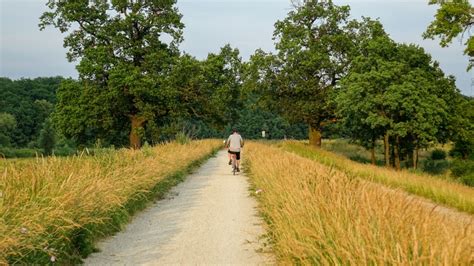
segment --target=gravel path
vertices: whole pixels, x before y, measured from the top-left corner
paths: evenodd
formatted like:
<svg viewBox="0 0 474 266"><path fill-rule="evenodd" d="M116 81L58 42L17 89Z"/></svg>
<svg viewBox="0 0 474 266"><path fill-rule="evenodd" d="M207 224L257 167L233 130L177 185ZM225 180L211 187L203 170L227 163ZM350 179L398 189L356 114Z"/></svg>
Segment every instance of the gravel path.
<svg viewBox="0 0 474 266"><path fill-rule="evenodd" d="M249 186L243 173L233 176L230 168L227 164L227 155L225 151L220 151L215 158L212 158L186 180L171 191L166 199L158 202L143 212L137 215L124 231L99 243L100 252L92 254L84 261L86 265L100 265L109 264L132 265L140 264L155 265L179 264L183 265L214 265L231 264L250 265L273 264L270 254L255 251L263 246L259 237L263 234L262 222L257 216L256 201L249 196Z"/></svg>

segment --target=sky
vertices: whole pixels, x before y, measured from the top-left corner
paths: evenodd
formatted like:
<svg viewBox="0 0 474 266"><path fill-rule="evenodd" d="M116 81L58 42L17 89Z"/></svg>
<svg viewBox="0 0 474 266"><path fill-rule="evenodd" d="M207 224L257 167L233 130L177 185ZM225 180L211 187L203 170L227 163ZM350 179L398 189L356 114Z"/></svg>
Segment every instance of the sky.
<svg viewBox="0 0 474 266"><path fill-rule="evenodd" d="M259 48L267 51L274 51L273 31L275 21L284 19L291 8L290 0L178 0L178 8L183 16L182 20L186 27L184 31L184 42L180 45L180 49L203 60L210 52L218 52L221 47L228 43L239 49L244 61ZM45 4L48 0L0 0L0 76L14 79L44 76L54 76L77 77L76 62L69 63L66 58L66 50L63 46L64 36L57 29L49 28L41 32L38 27L40 14L47 10ZM436 6L428 6L428 0L333 0L337 4L351 5L351 14L353 18L367 17L378 18L392 38L398 42L418 44L431 54L434 60L438 61L445 73L456 77L458 87L464 95L474 96L474 89L471 85L474 80L474 70L466 72L468 57L463 55L463 47L460 39L456 39L449 48L441 48L437 41L425 40L421 37L436 12Z"/></svg>

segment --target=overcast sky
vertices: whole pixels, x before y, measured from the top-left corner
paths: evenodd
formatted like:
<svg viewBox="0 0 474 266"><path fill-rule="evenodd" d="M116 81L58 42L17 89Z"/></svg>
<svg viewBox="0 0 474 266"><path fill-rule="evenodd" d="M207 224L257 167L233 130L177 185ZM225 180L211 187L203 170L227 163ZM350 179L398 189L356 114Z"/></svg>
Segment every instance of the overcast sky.
<svg viewBox="0 0 474 266"><path fill-rule="evenodd" d="M267 51L273 51L274 45L272 38L274 22L283 19L291 9L290 0L178 0L178 6L185 24L184 39L181 49L201 59L211 52L217 52L219 48L228 43L240 50L243 58L247 59L256 49L261 48ZM54 76L58 75L77 77L74 63L68 63L65 57L66 49L62 47L64 36L52 27L41 32L38 27L39 17L46 9L45 4L48 0L0 0L0 26L1 30L0 49L0 75L16 79L23 77ZM441 65L446 74L453 75L457 78L457 85L465 95L474 96L470 81L474 78L474 71L466 72L468 58L462 54L463 48L458 39L448 48L441 48L436 41L423 40L421 36L435 14L435 7L427 5L428 0L334 0L338 4L350 4L353 18L364 16L379 18L392 38L398 42L415 43L425 48Z"/></svg>

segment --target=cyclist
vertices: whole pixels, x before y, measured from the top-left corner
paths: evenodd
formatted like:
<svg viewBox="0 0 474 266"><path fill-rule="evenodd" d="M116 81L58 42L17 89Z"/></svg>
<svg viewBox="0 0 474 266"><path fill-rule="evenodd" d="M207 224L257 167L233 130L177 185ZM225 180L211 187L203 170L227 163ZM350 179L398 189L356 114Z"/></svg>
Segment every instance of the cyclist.
<svg viewBox="0 0 474 266"><path fill-rule="evenodd" d="M243 140L241 136L234 127L233 132L234 133L230 135L226 142L226 147L228 148L229 158L229 165L233 164L232 163L232 156L235 156L236 160L236 168L237 172L240 172L240 151L244 144Z"/></svg>

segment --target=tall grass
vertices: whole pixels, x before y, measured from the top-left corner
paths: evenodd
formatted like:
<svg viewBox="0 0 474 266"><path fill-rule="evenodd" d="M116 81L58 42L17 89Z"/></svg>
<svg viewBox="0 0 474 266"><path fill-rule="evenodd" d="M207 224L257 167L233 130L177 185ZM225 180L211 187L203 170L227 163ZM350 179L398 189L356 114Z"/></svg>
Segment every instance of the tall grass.
<svg viewBox="0 0 474 266"><path fill-rule="evenodd" d="M334 167L350 176L356 176L373 182L377 182L393 188L399 188L409 193L424 197L429 199L436 203L442 204L474 215L474 188L462 185L453 181L436 178L432 176L424 174L416 174L403 170L398 172L391 169L363 164L351 161L343 156L319 149L313 148L301 142L290 141L278 144L283 149L311 159L328 166Z"/></svg>
<svg viewBox="0 0 474 266"><path fill-rule="evenodd" d="M62 158L53 157L27 160L7 161L0 164L0 263L45 263L51 261L66 263L74 263L94 250L93 242L102 236L116 231L128 221L130 214L145 206L146 202L176 182L172 177L183 177L188 168L198 161L206 158L221 145L220 141L196 141L183 145L176 143L171 143L135 150L108 151L90 156L78 156Z"/></svg>
<svg viewBox="0 0 474 266"><path fill-rule="evenodd" d="M384 189L378 185L344 173L336 169L276 148L261 144L249 143L246 152L245 165L254 186L263 191L257 195L262 213L268 225L268 233L278 260L281 264L354 265L472 265L473 260L472 245L474 239L472 219L458 219L434 212L421 202L400 192Z"/></svg>

